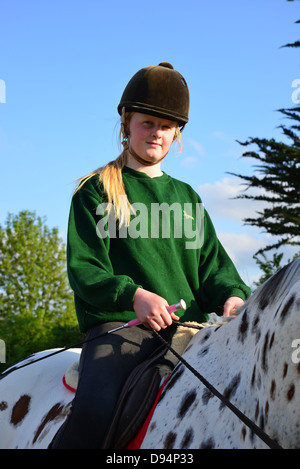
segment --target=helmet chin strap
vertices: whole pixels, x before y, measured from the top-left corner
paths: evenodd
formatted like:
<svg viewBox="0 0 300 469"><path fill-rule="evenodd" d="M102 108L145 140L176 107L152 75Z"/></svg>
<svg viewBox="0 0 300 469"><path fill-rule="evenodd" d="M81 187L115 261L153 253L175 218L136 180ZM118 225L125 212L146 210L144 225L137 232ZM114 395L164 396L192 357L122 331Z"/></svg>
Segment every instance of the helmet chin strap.
<svg viewBox="0 0 300 469"><path fill-rule="evenodd" d="M132 156L141 164L147 166L151 166L155 165L159 163L167 156L168 152L160 158L160 160L154 162L150 161L148 161L140 157L134 150L129 141L128 150L129 152L131 156Z"/></svg>

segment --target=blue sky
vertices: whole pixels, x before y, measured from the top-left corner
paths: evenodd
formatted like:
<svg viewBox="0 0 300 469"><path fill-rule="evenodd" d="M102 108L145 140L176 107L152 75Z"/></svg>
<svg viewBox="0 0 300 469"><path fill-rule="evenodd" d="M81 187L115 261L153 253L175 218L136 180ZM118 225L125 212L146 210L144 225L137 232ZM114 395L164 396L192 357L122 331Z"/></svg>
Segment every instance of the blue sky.
<svg viewBox="0 0 300 469"><path fill-rule="evenodd" d="M240 158L244 149L235 140L243 141L250 137L283 138L278 127L283 121L276 109L292 106L292 82L300 77L300 60L296 50L280 47L299 38L299 25L294 24L300 17L299 1L273 0L192 0L165 2L154 0L150 2L110 0L1 0L0 7L0 80L5 83L5 102L0 102L0 155L1 161L0 224L4 223L8 212L16 213L23 209L34 210L41 216L45 216L50 227L57 226L65 240L68 215L74 180L113 159L118 155L119 118L117 108L123 90L132 75L142 67L168 60L187 79L191 97L190 120L183 133L184 152L171 151L162 167L167 173L192 185L200 194L213 220L219 236L246 281L251 282L258 272L252 257L256 249L268 243L267 237L257 229L243 225L242 219L259 208L251 201L235 201L230 198L238 194L241 182L226 173L230 171L253 175L253 162Z"/></svg>

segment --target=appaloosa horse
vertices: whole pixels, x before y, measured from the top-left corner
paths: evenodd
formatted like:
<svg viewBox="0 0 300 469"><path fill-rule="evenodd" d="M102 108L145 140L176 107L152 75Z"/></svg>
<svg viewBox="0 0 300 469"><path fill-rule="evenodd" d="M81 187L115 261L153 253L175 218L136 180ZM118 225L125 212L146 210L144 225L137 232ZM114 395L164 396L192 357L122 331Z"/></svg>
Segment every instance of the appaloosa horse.
<svg viewBox="0 0 300 469"><path fill-rule="evenodd" d="M299 424L300 402L300 259L296 259L277 273L253 294L242 307L237 317L221 327L217 325L204 328L193 337L182 356L192 369L179 362L169 378L153 415L141 448L170 449L232 448L267 448L268 446L250 426L246 424L210 391L191 370L196 370L216 389L268 436L283 448L300 448L300 428ZM80 349L72 349L33 364L35 359L50 352L41 352L28 358L32 363L24 368L18 369L25 361L18 363L7 375L0 375L0 448L47 448L67 414L74 394L62 384L62 378L69 366L79 359Z"/></svg>

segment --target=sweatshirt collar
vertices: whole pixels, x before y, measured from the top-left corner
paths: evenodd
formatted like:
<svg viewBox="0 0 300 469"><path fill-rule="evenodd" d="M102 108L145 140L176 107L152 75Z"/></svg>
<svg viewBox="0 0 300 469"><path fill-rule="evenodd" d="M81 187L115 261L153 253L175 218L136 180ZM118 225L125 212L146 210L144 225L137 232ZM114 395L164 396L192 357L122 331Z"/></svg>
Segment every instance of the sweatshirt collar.
<svg viewBox="0 0 300 469"><path fill-rule="evenodd" d="M139 171L133 169L126 166L124 166L122 170L122 173L127 175L127 176L146 181L150 181L158 183L164 183L168 182L170 178L167 174L163 172L163 174L159 176L153 177L148 176L146 173Z"/></svg>

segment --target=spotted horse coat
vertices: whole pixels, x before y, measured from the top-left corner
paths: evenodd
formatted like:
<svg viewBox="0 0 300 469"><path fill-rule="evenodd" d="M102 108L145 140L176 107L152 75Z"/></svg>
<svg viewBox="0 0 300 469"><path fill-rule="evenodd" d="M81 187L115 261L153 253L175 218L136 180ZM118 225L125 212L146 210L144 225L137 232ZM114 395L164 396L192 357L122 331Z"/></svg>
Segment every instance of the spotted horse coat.
<svg viewBox="0 0 300 469"><path fill-rule="evenodd" d="M299 388L300 372L300 355L294 345L300 346L300 258L281 270L254 293L241 309L237 317L225 325L207 327L198 332L190 342L182 357L231 402L284 448L300 448L299 416L300 412ZM241 448L266 448L265 443L229 409L220 402L183 364L179 363L168 380L155 411L141 448L168 449ZM26 361L17 364L11 373L0 377L0 448L47 448L53 437L67 415L74 395L61 384L63 373L79 358L80 350L72 349L21 369L16 369ZM44 351L29 357L27 361L32 361L50 352Z"/></svg>
<svg viewBox="0 0 300 469"><path fill-rule="evenodd" d="M257 290L243 306L235 319L223 326L206 328L194 336L183 354L184 359L197 370L210 383L283 448L300 448L300 428L299 424L300 406L300 353L293 347L300 344L300 257L282 269ZM267 448L266 444L258 437L229 409L220 402L183 364L179 364L173 372L156 408L141 448L169 449L240 448Z"/></svg>
<svg viewBox="0 0 300 469"><path fill-rule="evenodd" d="M0 449L46 449L53 437L67 416L74 396L62 383L62 379L66 371L80 356L80 349L70 349L64 352L54 355L44 360L32 363L38 359L57 350L50 350L37 353L23 360L14 366L11 373L1 379L0 374ZM18 370L18 367L28 362L32 364Z"/></svg>

